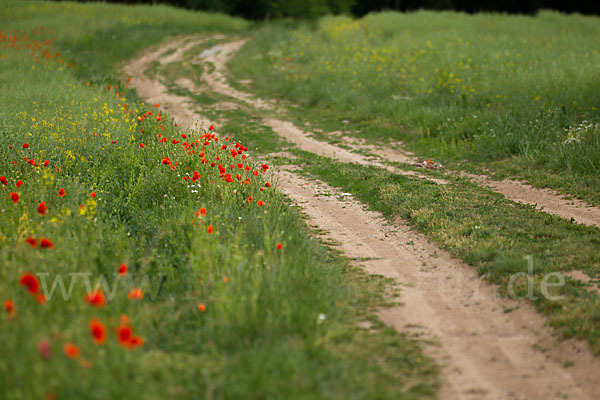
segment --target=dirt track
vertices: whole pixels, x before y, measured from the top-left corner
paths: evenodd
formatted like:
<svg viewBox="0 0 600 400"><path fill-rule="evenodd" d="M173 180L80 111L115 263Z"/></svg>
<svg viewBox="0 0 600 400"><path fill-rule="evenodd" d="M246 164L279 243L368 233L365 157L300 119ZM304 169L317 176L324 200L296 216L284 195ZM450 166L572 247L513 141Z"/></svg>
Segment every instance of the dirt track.
<svg viewBox="0 0 600 400"><path fill-rule="evenodd" d="M597 378L600 370L600 359L592 357L586 343L575 341L557 341L541 316L528 303L496 298L496 288L480 280L468 266L427 242L423 236L412 231L399 219L394 226L388 226L378 213L366 211L363 205L349 197L339 201L335 196L314 196L320 192L337 192L322 182L309 182L291 171L283 170L276 173L280 189L293 199L328 236L340 243L341 250L368 271L395 279L402 292L400 300L403 304L380 312L381 319L400 331L437 341L440 346L426 346L424 350L444 366L442 376L444 384L439 396L443 399L600 399L600 382ZM203 40L197 37L175 39L127 65L124 69L141 96L151 103L160 102L186 128L210 123L199 114L189 98L170 94L158 78L150 79L143 73L151 62L159 59L166 51ZM225 78L225 63L244 41L226 43L218 53L195 60L201 64L210 63L213 69L205 68L204 81L211 90L256 108L269 110L275 107L272 103L232 88ZM286 121L265 119L264 123L301 148L346 162L374 163L363 155L314 140ZM179 51L168 56L171 62L178 60L185 52ZM376 161L376 166L391 168L382 161ZM566 361L575 363L567 369L563 365ZM515 307L509 314L503 311Z"/></svg>

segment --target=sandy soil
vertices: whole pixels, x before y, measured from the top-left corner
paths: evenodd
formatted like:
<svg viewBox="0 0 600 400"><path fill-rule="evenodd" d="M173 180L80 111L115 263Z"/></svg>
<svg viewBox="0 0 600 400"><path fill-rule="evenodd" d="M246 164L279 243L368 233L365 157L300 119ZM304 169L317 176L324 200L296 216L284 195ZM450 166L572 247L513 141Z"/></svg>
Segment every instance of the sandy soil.
<svg viewBox="0 0 600 400"><path fill-rule="evenodd" d="M399 330L420 338L426 351L442 365L443 386L439 394L440 399L600 399L600 358L593 357L586 343L574 340L560 341L554 337L544 318L526 302L496 297L497 288L481 280L468 266L431 244L421 235L412 231L400 219L390 226L379 214L368 211L348 194L336 196L320 196L319 193L337 193L335 189L321 182L308 181L288 169L275 172L278 188L284 192L305 211L313 223L326 231L328 237L335 240L345 254L371 273L384 275L395 280L401 290L400 305L379 311L382 320ZM175 38L161 48L132 61L125 69L126 73L135 77L138 93L148 101L169 105L170 113L186 126L205 120L197 114L187 98L166 94L167 101L161 96L164 87L161 83L143 76L148 64L166 51L182 44ZM276 126L282 135L306 150L349 162L373 163L363 156L313 139L286 121L266 120L267 125ZM249 104L258 100L239 91L231 92L224 76L213 75L206 81L212 90ZM207 56L219 71L218 63L231 57L232 52ZM238 41L228 48L232 51L239 49L244 41ZM268 103L258 102L257 108L268 107Z"/></svg>

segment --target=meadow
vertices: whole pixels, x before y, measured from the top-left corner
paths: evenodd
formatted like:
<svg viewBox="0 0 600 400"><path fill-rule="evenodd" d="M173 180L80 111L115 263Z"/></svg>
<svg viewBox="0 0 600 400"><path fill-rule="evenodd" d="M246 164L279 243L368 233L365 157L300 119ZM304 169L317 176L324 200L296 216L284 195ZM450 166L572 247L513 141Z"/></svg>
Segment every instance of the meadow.
<svg viewBox="0 0 600 400"><path fill-rule="evenodd" d="M290 108L300 126L307 121L326 132L344 130L373 142L402 141L405 147L424 159L432 159L452 168L526 180L537 187L550 187L594 204L600 204L600 111L600 73L597 66L600 62L600 24L597 18L544 11L535 16L520 16L419 11L404 14L388 12L370 14L363 18L327 17L313 23L270 23L257 30L229 66L236 79L252 79L252 87L259 95L301 106Z"/></svg>
<svg viewBox="0 0 600 400"><path fill-rule="evenodd" d="M269 165L257 161L236 138L207 126L200 131L181 131L158 104L143 104L117 75L116 64L169 34L246 30L245 21L213 14L191 13L165 7L126 7L110 5L37 2L4 2L0 7L0 133L0 288L2 307L0 338L4 345L0 365L0 388L3 398L243 398L316 398L418 398L436 393L438 368L423 354L415 341L381 324L370 311L390 301L393 290L388 280L364 274L313 238L301 216L270 183ZM374 329L367 331L356 324L369 319Z"/></svg>

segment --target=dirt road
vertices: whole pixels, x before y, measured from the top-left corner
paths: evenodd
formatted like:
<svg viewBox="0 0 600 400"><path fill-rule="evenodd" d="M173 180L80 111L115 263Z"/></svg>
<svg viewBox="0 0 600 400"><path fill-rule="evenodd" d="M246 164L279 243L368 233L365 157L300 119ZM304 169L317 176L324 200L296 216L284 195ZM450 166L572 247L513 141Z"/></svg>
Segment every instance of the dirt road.
<svg viewBox="0 0 600 400"><path fill-rule="evenodd" d="M442 365L443 386L439 394L440 399L600 399L600 360L591 354L586 343L574 340L560 341L554 338L543 317L527 303L497 297L497 288L479 279L471 268L430 243L420 234L414 232L401 220L390 226L379 214L369 211L350 195L320 196L323 192L334 193L340 192L321 182L307 180L283 167L276 175L279 188L298 204L317 226L327 231L327 236L339 243L340 249L368 272L393 278L401 290L400 305L378 312L381 319L398 330L422 338L424 350ZM172 53L172 49L191 48L205 39L196 37L170 39L162 46L129 63L124 69L141 96L151 103L160 102L184 127L206 126L209 122L190 98L169 93L160 76L148 77L144 73L152 62L160 59L174 62L182 58L185 50ZM194 58L194 62L204 67L202 76L206 89L259 110L276 110L276 104L231 87L226 78L226 62L244 43L237 40L206 51L207 56ZM359 153L316 140L289 122L274 117L263 119L263 124L300 148L344 161L375 166L398 172L386 162L385 156L375 161ZM600 226L600 215L593 211L588 222ZM397 153L398 157L409 160L407 153Z"/></svg>

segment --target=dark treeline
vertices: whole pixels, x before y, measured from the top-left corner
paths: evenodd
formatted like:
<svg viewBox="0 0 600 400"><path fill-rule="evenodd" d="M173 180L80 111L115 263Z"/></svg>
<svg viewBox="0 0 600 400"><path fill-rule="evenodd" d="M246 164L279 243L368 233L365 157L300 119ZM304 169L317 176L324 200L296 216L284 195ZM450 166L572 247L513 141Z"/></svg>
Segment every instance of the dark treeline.
<svg viewBox="0 0 600 400"><path fill-rule="evenodd" d="M447 10L463 11L468 13L483 12L497 12L533 14L542 9L552 9L565 12L574 12L600 15L600 0L488 0L484 1L470 0L108 0L112 2L133 4L140 3L165 3L190 9L222 12L251 19L278 18L285 17L312 18L327 14L353 14L359 16L375 11L388 10L408 11L420 9Z"/></svg>

